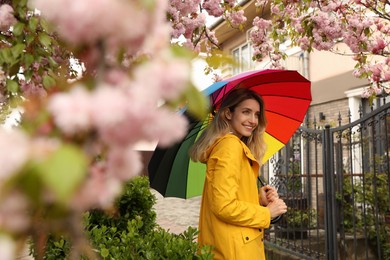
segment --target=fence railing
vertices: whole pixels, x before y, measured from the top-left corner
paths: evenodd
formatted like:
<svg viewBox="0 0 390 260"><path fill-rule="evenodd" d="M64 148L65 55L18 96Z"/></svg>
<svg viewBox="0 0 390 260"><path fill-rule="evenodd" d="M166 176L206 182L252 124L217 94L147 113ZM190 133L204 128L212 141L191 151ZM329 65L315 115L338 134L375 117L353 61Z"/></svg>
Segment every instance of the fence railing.
<svg viewBox="0 0 390 260"><path fill-rule="evenodd" d="M266 164L264 170L269 183L275 185L289 208L281 221L271 227L268 232L266 245L270 248L275 248L299 259L390 259L390 162L389 158L390 146L390 102L347 125L332 128L326 125L323 129L310 129L306 127L301 127L286 146Z"/></svg>

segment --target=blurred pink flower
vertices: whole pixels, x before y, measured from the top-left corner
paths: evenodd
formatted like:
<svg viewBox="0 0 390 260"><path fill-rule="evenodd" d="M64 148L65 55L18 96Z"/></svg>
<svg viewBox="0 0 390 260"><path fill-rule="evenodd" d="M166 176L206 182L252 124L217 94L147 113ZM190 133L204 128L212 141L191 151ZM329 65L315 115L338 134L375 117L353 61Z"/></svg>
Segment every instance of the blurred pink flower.
<svg viewBox="0 0 390 260"><path fill-rule="evenodd" d="M91 109L90 111L91 123L99 129L109 128L113 127L117 127L119 123L123 122L125 120L130 120L126 116L126 112L129 106L132 102L125 94L123 90L119 88L110 87L107 85L98 87L93 93L91 97L90 104ZM138 102L135 99L134 102Z"/></svg>
<svg viewBox="0 0 390 260"><path fill-rule="evenodd" d="M0 183L14 174L16 174L26 162L28 160L29 156L30 143L27 137L24 133L19 130L14 129L12 130L6 130L0 127L0 166Z"/></svg>
<svg viewBox="0 0 390 260"><path fill-rule="evenodd" d="M87 179L75 194L71 203L70 207L76 210L80 211L84 211L96 207L105 209L111 206L116 197L121 193L122 189L122 182L118 179L111 176L107 175L106 170L106 164L103 162L98 162L91 166L89 171L89 175Z"/></svg>
<svg viewBox="0 0 390 260"><path fill-rule="evenodd" d="M45 138L39 137L41 138L32 139L32 144L30 149L31 157L34 161L38 161L39 162L44 160L60 147L60 141L56 139L51 139Z"/></svg>
<svg viewBox="0 0 390 260"><path fill-rule="evenodd" d="M127 181L134 176L139 175L143 167L140 154L136 151L130 146L126 147L115 147L111 148L108 154L107 159L107 173L114 178L116 178L122 181Z"/></svg>
<svg viewBox="0 0 390 260"><path fill-rule="evenodd" d="M159 112L154 114L154 120L150 121L148 125L144 129L146 135L150 136L150 140L154 140L151 138L153 137L157 138L160 146L167 146L178 140L184 136L187 130L188 122L183 116L160 107Z"/></svg>
<svg viewBox="0 0 390 260"><path fill-rule="evenodd" d="M82 86L76 86L68 93L60 93L53 95L49 101L48 108L49 112L53 115L55 124L66 134L74 134L80 131L87 131L91 127L90 106L91 102L91 98L89 92Z"/></svg>
<svg viewBox="0 0 390 260"><path fill-rule="evenodd" d="M181 95L183 91L188 85L191 71L190 64L188 60L174 59L170 54L166 54L167 57L164 57L164 59L157 59L151 64L139 67L136 71L136 76L135 83L138 87L145 86L154 90L157 96L167 100L172 100L177 98ZM158 101L157 97L155 97L156 102Z"/></svg>
<svg viewBox="0 0 390 260"><path fill-rule="evenodd" d="M85 43L89 44L103 38L114 45L123 44L132 44L133 49L138 49L142 46L142 42L149 32L151 10L144 7L142 2L138 3L116 0L80 0L76 1L60 0L53 0L49 1L43 0L33 0L32 5L41 11L43 16L57 25L59 33L67 40L72 43ZM137 21L137 26L134 26L134 21Z"/></svg>
<svg viewBox="0 0 390 260"><path fill-rule="evenodd" d="M0 7L0 31L5 31L9 30L11 26L17 22L16 18L14 16L14 11L12 7L10 5L6 4L2 4Z"/></svg>
<svg viewBox="0 0 390 260"><path fill-rule="evenodd" d="M1 198L0 203L0 229L9 231L10 232L16 233L24 231L29 227L30 221L30 217L28 211L28 203L25 197L20 193L16 192L12 192L7 194Z"/></svg>

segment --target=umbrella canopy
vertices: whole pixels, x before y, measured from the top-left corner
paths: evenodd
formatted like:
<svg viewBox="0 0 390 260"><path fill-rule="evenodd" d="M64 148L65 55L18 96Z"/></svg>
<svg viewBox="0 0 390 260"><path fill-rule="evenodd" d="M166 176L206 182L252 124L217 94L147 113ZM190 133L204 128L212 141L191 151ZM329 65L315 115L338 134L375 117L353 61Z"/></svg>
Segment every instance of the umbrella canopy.
<svg viewBox="0 0 390 260"><path fill-rule="evenodd" d="M252 71L240 74L226 80L214 83L202 92L209 97L213 110L217 110L221 104L225 95L235 88L248 88L253 90L263 97L265 105L265 113L268 123L266 129L265 140L267 144L267 151L262 162L266 161L286 144L302 122L309 106L311 102L310 82L296 71L282 70L262 70L258 71ZM148 171L151 187L155 189L166 197L171 197L188 198L201 195L205 178L206 166L203 164L194 162L189 158L188 151L191 146L203 130L209 123L211 119L211 113L206 119L199 121L184 113L188 117L189 123L189 129L188 133L183 140L168 148L161 148L157 147L151 158L148 167Z"/></svg>

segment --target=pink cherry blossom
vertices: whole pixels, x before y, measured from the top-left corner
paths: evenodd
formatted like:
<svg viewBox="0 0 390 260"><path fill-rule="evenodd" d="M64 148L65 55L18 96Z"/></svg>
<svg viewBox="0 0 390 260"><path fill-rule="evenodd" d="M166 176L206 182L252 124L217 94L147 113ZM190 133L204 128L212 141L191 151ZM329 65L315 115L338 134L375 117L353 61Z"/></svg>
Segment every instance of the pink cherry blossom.
<svg viewBox="0 0 390 260"><path fill-rule="evenodd" d="M169 2L170 6L174 7L177 11L181 13L181 16L186 16L190 14L195 13L198 11L198 7L201 1L201 0L186 1L178 0L169 0Z"/></svg>
<svg viewBox="0 0 390 260"><path fill-rule="evenodd" d="M42 84L35 84L34 81L25 82L24 80L20 82L21 91L22 89L24 96L28 98L31 97L46 97L47 95L47 93L45 89Z"/></svg>
<svg viewBox="0 0 390 260"><path fill-rule="evenodd" d="M368 97L372 96L373 93L370 88L365 88L362 93L361 96L363 98L370 98Z"/></svg>
<svg viewBox="0 0 390 260"><path fill-rule="evenodd" d="M226 17L231 23L233 27L236 27L240 25L241 24L245 23L247 19L244 15L244 11L242 10L238 10L240 11L228 12L227 11Z"/></svg>
<svg viewBox="0 0 390 260"><path fill-rule="evenodd" d="M218 0L204 0L202 6L209 14L209 15L217 17L221 16L224 12L224 8L220 5L220 1Z"/></svg>

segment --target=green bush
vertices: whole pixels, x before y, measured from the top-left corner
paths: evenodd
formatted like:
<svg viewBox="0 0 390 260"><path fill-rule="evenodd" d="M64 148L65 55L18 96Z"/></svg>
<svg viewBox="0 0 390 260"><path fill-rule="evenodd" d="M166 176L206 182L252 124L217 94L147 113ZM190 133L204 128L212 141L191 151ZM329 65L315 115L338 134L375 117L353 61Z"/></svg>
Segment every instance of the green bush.
<svg viewBox="0 0 390 260"><path fill-rule="evenodd" d="M346 233L353 234L354 232L367 235L369 242L373 248L380 248L382 256L386 259L390 259L390 231L388 226L386 226L385 217L390 211L389 205L390 201L390 197L388 189L388 177L387 173L379 173L375 174L371 173L364 173L364 179L357 179L353 181L349 178L345 178L343 181L343 194L337 193L337 199L343 208L343 227Z"/></svg>
<svg viewBox="0 0 390 260"><path fill-rule="evenodd" d="M93 210L89 212L88 223L88 229L96 225L101 226L115 227L120 230L127 230L128 221L138 217L142 218L143 227L140 227L139 232L143 235L153 230L156 226L156 214L152 207L156 202L155 196L150 191L148 177L136 177L125 185L124 190L120 198L114 204L116 211L109 215L101 210Z"/></svg>
<svg viewBox="0 0 390 260"><path fill-rule="evenodd" d="M204 252L197 255L198 247L194 240L198 232L196 229L189 227L188 230L178 235L170 233L160 228L143 236L137 231L142 225L140 218L129 221L127 231L121 231L113 227L108 228L104 226L94 228L91 233L95 247L98 251L98 254L104 259L131 259L178 259L182 260L191 259L212 259L211 250L204 248Z"/></svg>
<svg viewBox="0 0 390 260"><path fill-rule="evenodd" d="M156 220L156 214L152 207L156 201L155 197L150 191L149 182L147 177L136 177L127 184L125 186L124 192L115 204L116 211L111 215L99 210L93 210L85 214L86 231L92 245L99 256L103 259L178 259L182 260L191 259L212 259L211 247L205 247L200 248L196 241L198 229L190 227L181 234L173 234L166 231L157 225ZM67 259L72 244L63 237L59 237L49 236L46 248L44 259ZM34 250L31 246L31 254L34 255Z"/></svg>

